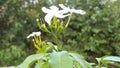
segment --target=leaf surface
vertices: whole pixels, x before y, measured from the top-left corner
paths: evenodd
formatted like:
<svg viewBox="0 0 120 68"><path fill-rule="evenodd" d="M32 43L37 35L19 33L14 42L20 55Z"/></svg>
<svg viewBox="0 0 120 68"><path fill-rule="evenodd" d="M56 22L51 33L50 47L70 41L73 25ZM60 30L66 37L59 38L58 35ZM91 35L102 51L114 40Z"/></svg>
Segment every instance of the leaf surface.
<svg viewBox="0 0 120 68"><path fill-rule="evenodd" d="M71 59L69 55L66 51L61 51L63 52L53 52L50 57L49 61L50 65L51 68L73 68L72 60Z"/></svg>
<svg viewBox="0 0 120 68"><path fill-rule="evenodd" d="M111 61L120 62L120 57L116 56L107 56L102 59L103 60L107 60Z"/></svg>
<svg viewBox="0 0 120 68"><path fill-rule="evenodd" d="M82 58L79 54L73 53L69 53L73 58L73 60L74 58L76 62L77 61L82 67L83 68L92 68L92 66Z"/></svg>
<svg viewBox="0 0 120 68"><path fill-rule="evenodd" d="M42 58L44 55L45 54L34 54L36 55L32 55L28 57L24 60L24 62L17 66L15 67L18 68L30 68L30 65L37 60Z"/></svg>

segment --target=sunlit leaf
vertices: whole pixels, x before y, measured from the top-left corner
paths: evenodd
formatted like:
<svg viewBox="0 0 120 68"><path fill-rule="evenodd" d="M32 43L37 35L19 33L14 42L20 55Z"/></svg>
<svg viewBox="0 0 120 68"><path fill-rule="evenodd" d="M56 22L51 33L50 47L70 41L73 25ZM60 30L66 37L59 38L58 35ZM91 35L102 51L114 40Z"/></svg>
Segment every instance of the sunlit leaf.
<svg viewBox="0 0 120 68"><path fill-rule="evenodd" d="M53 52L50 57L49 64L50 62L50 67L53 68L73 68L72 59L71 61L69 54L65 51L61 51L63 52Z"/></svg>
<svg viewBox="0 0 120 68"><path fill-rule="evenodd" d="M120 57L116 56L107 56L103 58L103 60L107 60L111 61L120 62Z"/></svg>
<svg viewBox="0 0 120 68"><path fill-rule="evenodd" d="M44 55L45 54L34 54L36 55L32 55L28 57L24 60L24 62L17 66L15 67L18 68L29 68L31 64L37 60L42 58Z"/></svg>
<svg viewBox="0 0 120 68"><path fill-rule="evenodd" d="M83 67L81 68L92 68L92 66L82 58L81 57L79 54L73 53L69 53L75 60L76 61Z"/></svg>
<svg viewBox="0 0 120 68"><path fill-rule="evenodd" d="M43 63L39 62L37 64L36 62L35 68L49 68L49 63L47 62L41 62Z"/></svg>

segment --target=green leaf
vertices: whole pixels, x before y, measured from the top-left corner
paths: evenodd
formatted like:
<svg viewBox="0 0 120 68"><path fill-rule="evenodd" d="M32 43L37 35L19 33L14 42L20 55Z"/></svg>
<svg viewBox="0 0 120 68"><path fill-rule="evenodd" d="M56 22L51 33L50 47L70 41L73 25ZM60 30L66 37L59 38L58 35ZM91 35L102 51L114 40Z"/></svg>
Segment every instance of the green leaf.
<svg viewBox="0 0 120 68"><path fill-rule="evenodd" d="M28 57L24 60L24 62L17 66L15 67L18 68L29 68L31 64L37 60L42 58L44 55L45 54L34 54L36 55L32 55Z"/></svg>
<svg viewBox="0 0 120 68"><path fill-rule="evenodd" d="M35 68L49 68L49 63L47 62L41 62L43 63L39 62L37 64L36 62Z"/></svg>
<svg viewBox="0 0 120 68"><path fill-rule="evenodd" d="M103 60L107 60L111 61L120 62L120 57L116 56L107 56L102 59Z"/></svg>
<svg viewBox="0 0 120 68"><path fill-rule="evenodd" d="M105 56L101 58L96 58L99 64L101 64L105 66L106 67L108 67L108 64L114 64L116 62L120 62L120 57L116 56Z"/></svg>
<svg viewBox="0 0 120 68"><path fill-rule="evenodd" d="M73 53L69 53L73 58L73 60L74 58L76 62L77 61L82 67L83 68L92 68L92 66L82 58L79 54Z"/></svg>
<svg viewBox="0 0 120 68"><path fill-rule="evenodd" d="M49 63L51 68L73 68L73 64L71 59L69 55L66 51L61 51L63 52L53 52L50 56Z"/></svg>

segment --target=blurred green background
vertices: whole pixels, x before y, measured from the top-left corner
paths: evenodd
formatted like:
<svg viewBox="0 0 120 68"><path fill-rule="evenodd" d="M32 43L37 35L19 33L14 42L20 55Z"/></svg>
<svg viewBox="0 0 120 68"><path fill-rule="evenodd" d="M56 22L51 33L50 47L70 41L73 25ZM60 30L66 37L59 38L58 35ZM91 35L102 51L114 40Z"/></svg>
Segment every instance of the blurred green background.
<svg viewBox="0 0 120 68"><path fill-rule="evenodd" d="M33 46L33 42L32 44L31 39L26 39L27 35L28 35L34 31L38 31L41 30L37 27L36 22L36 18L43 18L44 16L43 12L41 11L41 7L45 6L48 7L54 4L55 5L62 4L60 3L67 5L65 6L73 7L77 9L82 9L86 11L86 14L84 15L73 15L70 23L68 29L61 34L61 38L60 41L63 42L64 46L64 50L65 49L69 51L76 51L84 56L87 60L91 62L95 62L95 58L97 57L101 57L107 55L109 55L120 56L120 0L0 0L0 66L12 66L20 64L27 56L32 54L35 53L35 49ZM45 33L44 32L44 37L53 42L54 42L50 37L50 36Z"/></svg>

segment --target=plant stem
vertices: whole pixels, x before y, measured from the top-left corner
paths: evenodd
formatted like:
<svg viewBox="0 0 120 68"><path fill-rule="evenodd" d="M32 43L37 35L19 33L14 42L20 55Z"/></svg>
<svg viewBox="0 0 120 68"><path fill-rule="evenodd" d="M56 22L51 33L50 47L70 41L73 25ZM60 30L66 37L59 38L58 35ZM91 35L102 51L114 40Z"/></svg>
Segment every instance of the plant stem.
<svg viewBox="0 0 120 68"><path fill-rule="evenodd" d="M98 65L98 68L101 68L101 63L99 61Z"/></svg>
<svg viewBox="0 0 120 68"><path fill-rule="evenodd" d="M58 36L55 36L57 46L59 46Z"/></svg>
<svg viewBox="0 0 120 68"><path fill-rule="evenodd" d="M55 39L57 45L59 45L58 39L58 35L57 37L56 33L51 32L51 36L52 34Z"/></svg>
<svg viewBox="0 0 120 68"><path fill-rule="evenodd" d="M71 12L67 22L65 26L65 28L67 28L69 23L72 16L72 12Z"/></svg>

